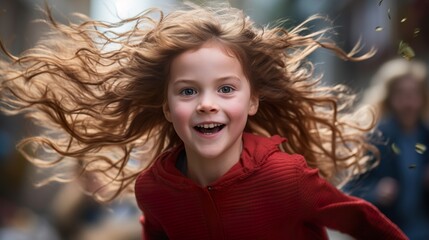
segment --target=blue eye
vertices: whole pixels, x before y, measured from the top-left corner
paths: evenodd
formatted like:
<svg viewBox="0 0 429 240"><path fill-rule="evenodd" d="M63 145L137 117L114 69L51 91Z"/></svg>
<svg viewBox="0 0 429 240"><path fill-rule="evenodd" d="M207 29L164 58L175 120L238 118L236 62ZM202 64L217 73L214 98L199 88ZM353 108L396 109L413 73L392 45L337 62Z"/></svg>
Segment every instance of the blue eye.
<svg viewBox="0 0 429 240"><path fill-rule="evenodd" d="M197 93L194 89L190 88L186 88L186 89L181 90L180 95L189 96L193 95Z"/></svg>
<svg viewBox="0 0 429 240"><path fill-rule="evenodd" d="M218 91L221 93L230 93L235 90L230 86L222 86Z"/></svg>

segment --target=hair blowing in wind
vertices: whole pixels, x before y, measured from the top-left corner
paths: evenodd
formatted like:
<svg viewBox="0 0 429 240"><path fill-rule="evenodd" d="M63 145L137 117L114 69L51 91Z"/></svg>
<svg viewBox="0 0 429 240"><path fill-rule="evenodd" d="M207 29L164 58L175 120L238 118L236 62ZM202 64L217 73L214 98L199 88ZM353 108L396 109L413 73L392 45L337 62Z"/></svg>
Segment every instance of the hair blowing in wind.
<svg viewBox="0 0 429 240"><path fill-rule="evenodd" d="M112 200L124 191L132 191L134 180L139 173L150 166L158 154L182 142L164 116L162 107L166 100L166 89L169 77L169 66L173 58L187 50L197 48L209 40L221 43L240 61L251 85L252 93L259 97L259 109L256 115L249 117L245 131L265 136L280 135L289 139L281 146L285 152L302 154L310 167L318 168L323 177L337 184L336 178L343 172L357 173L365 170L369 157L367 153L377 151L366 140L366 134L374 125L371 114L365 114L368 118L363 125L351 107L355 97L344 85L324 86L320 83L321 77L314 76L313 64L305 59L320 47L329 50L344 60L359 61L374 55L374 50L359 55L359 45L349 52L345 52L326 36L330 29L324 29L311 32L307 27L311 22L325 20L316 16L291 29L279 27L261 27L254 23L239 10L232 8L214 8L190 7L164 15L160 10L150 9L137 16L114 23L95 21L81 15L79 23L61 24L54 20L48 8L46 22L51 30L32 48L18 56L11 56L2 42L1 47L8 60L0 62L0 110L8 115L23 114L41 127L40 134L23 139L17 146L28 160L41 167L58 167L57 175L47 180L67 181L85 170L102 180L102 187L94 194L102 200ZM129 30L120 33L113 30L125 24L134 26ZM79 169L74 175L67 174L71 169Z"/></svg>

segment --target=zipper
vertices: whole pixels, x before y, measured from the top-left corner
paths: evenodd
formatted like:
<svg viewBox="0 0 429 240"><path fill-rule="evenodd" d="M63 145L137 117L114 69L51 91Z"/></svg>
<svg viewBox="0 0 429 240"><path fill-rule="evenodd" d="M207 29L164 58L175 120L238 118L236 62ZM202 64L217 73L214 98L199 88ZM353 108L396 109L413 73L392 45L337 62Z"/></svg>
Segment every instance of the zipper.
<svg viewBox="0 0 429 240"><path fill-rule="evenodd" d="M215 190L213 186L208 186L204 188L204 198L203 207L205 211L208 227L210 231L213 240L221 239L225 239L225 238L221 221L217 207L215 201L213 197L214 190Z"/></svg>

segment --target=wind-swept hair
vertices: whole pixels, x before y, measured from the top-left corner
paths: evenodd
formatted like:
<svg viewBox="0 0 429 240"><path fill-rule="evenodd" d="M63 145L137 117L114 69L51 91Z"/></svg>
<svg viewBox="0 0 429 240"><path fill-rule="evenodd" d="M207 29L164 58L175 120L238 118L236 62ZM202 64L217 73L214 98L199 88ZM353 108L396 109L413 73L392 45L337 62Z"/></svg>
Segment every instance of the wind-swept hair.
<svg viewBox="0 0 429 240"><path fill-rule="evenodd" d="M320 83L321 77L314 76L313 64L306 59L314 51L321 48L327 49L342 59L356 61L368 58L374 54L373 49L358 57L359 44L349 52L345 52L325 36L331 29L324 29L311 32L307 26L313 21L324 21L322 17L314 16L294 28L286 29L279 26L261 27L253 22L240 10L227 7L215 8L190 7L164 15L160 10L150 9L137 16L114 23L95 21L81 15L79 23L61 24L54 20L48 8L47 22L52 30L38 44L18 57L10 55L2 44L2 49L10 58L9 62L1 62L0 72L1 80L0 91L2 111L8 114L24 114L44 129L39 135L24 139L17 145L24 155L38 166L61 167L71 164L104 179L105 186L114 192L97 191L95 195L107 200L113 199L125 190L132 191L133 182L138 174L149 167L160 153L182 143L172 126L163 115L170 65L174 58L185 51L198 48L208 41L215 41L225 46L230 53L239 59L250 82L253 95L259 97L259 109L256 115L249 117L245 131L266 136L279 134L289 140L281 146L285 152L302 154L310 167L319 169L322 176L337 184L337 173L363 171L368 158L365 154L369 151L377 151L365 139L365 133L374 126L371 115L356 114L351 107L355 96L344 85L324 86ZM49 180L68 180L70 176L61 171ZM123 25L132 26L130 30L119 33L114 30ZM364 124L359 120L369 120Z"/></svg>

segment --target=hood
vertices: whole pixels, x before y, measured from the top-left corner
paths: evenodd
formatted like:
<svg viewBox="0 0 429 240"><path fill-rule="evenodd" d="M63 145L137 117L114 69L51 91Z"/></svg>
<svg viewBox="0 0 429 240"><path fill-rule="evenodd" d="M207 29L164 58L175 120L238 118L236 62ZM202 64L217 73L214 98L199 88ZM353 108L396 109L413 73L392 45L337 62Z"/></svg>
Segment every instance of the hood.
<svg viewBox="0 0 429 240"><path fill-rule="evenodd" d="M245 178L258 169L263 165L268 157L275 152L280 151L279 146L278 145L287 140L277 135L270 137L259 136L248 133L243 133L243 149L239 161L226 173L216 181L210 185L210 187L219 190L226 187L239 180ZM176 167L176 163L179 154L184 148L183 144L165 152L158 157L152 169L155 177L159 180L173 187L183 189L187 189L202 188L200 186L182 174Z"/></svg>

